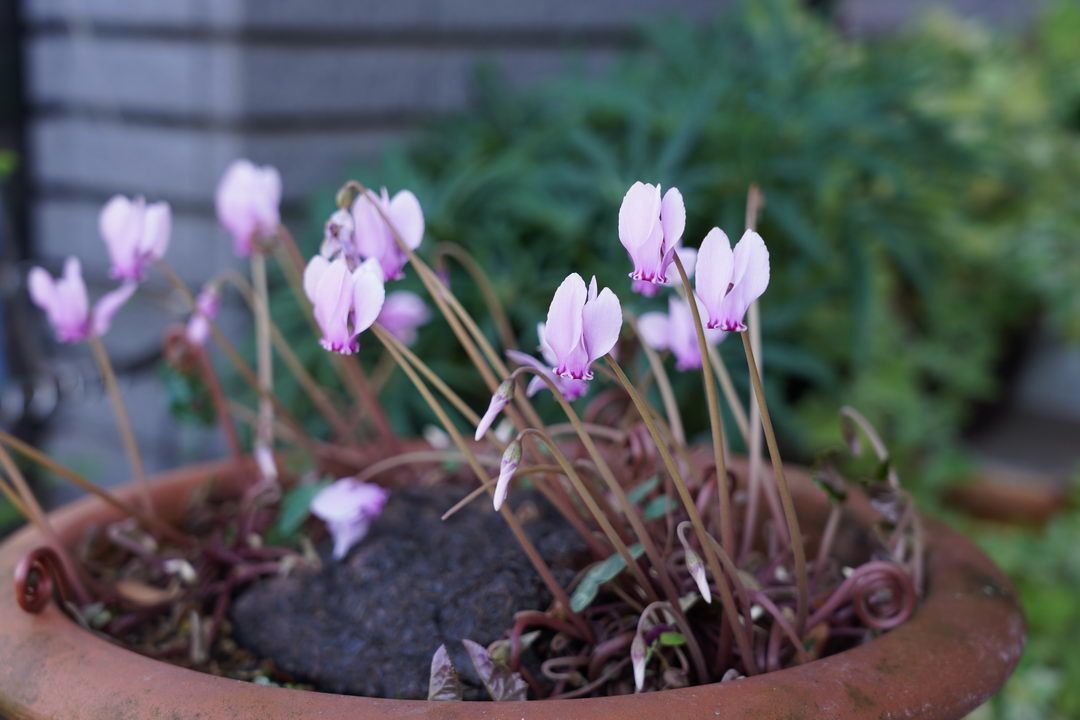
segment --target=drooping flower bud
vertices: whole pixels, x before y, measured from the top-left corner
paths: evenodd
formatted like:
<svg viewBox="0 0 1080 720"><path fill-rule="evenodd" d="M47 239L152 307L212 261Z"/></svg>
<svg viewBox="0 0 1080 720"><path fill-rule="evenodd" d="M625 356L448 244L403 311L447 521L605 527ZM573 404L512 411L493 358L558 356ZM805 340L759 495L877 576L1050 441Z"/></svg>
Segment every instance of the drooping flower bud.
<svg viewBox="0 0 1080 720"><path fill-rule="evenodd" d="M644 686L646 666L647 645L640 629L636 632L630 647L630 655L632 663L634 678L636 692L641 692Z"/></svg>
<svg viewBox="0 0 1080 720"><path fill-rule="evenodd" d="M488 408L477 426L474 439L480 441L503 410L513 398L514 384L512 380L508 379L500 384L491 398Z"/></svg>
<svg viewBox="0 0 1080 720"><path fill-rule="evenodd" d="M685 534L690 527L689 521L684 521L677 527L677 535L684 549L686 565L689 572L696 584L702 597L707 603L711 604L711 591L708 583L705 566L700 556L691 546Z"/></svg>
<svg viewBox="0 0 1080 720"><path fill-rule="evenodd" d="M349 211L361 191L355 182L350 181L341 187L336 194L335 199L336 204L339 209Z"/></svg>
<svg viewBox="0 0 1080 720"><path fill-rule="evenodd" d="M494 509L498 511L505 500L508 490L510 481L520 465L522 454L522 446L519 439L515 439L507 447L503 454L500 464L500 471L493 498Z"/></svg>

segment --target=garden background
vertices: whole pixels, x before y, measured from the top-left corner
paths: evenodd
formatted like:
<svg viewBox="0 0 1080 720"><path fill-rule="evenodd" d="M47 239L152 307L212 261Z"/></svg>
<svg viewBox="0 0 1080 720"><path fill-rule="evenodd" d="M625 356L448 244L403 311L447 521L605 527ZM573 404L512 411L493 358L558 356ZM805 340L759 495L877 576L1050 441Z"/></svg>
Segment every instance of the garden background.
<svg viewBox="0 0 1080 720"><path fill-rule="evenodd" d="M623 191L635 178L680 187L687 199L691 245L714 223L738 234L747 184L757 182L767 195L761 230L774 254L774 282L763 308L768 393L788 456L809 463L838 438L836 409L852 403L881 428L924 507L975 534L1013 576L1023 596L1032 638L1018 674L980 718L1080 718L1080 662L1070 644L1080 633L1080 512L1072 502L1080 453L1080 4L1075 1L835 2L594 1L575 3L410 0L374 6L337 0L298 3L281 0L23 0L0 8L0 284L4 349L0 357L0 407L3 423L89 475L123 481L127 473L87 356L55 347L21 284L30 260L55 266L68 252L101 259L87 267L91 287L108 283L96 228L96 209L114 192L167 199L177 215L169 260L194 284L230 260L230 244L214 224L210 194L221 169L237 155L278 166L285 177L286 217L307 249L315 248L336 187L347 177L417 192L428 219L427 252L444 239L465 245L490 272L522 345L529 346L559 268L582 267L613 288L626 286L613 221ZM159 366L161 318L180 315L163 284L123 319L148 331L110 334L150 468L171 467L222 452L204 419L198 388ZM1000 485L1048 511L1023 523L975 520L971 501ZM464 361L443 327L423 330L418 350L453 385L469 390ZM418 433L429 420L402 378L394 376L383 391L399 429ZM333 383L298 317L284 301L275 314ZM454 289L471 308L480 304L465 274L452 270ZM691 428L705 426L688 381L684 398ZM36 478L54 505L71 497L48 477ZM0 526L10 531L15 514L0 505ZM487 399L476 385L469 400L480 407Z"/></svg>

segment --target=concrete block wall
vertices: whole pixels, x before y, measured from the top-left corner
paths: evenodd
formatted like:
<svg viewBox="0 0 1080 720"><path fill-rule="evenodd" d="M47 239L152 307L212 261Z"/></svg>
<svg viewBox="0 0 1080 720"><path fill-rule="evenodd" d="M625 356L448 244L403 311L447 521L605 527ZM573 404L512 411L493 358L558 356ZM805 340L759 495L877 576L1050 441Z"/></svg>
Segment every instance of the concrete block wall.
<svg viewBox="0 0 1080 720"><path fill-rule="evenodd" d="M193 285L231 260L231 245L213 218L212 192L221 171L236 156L276 165L283 172L286 211L294 218L307 196L336 179L345 163L377 152L426 118L467 106L472 73L479 63L497 65L511 83L527 86L571 66L599 69L632 40L636 25L670 14L701 21L715 14L728 0L598 0L570 3L559 0L403 0L387 3L353 0L21 0L25 28L25 69L31 115L28 128L35 253L53 264L69 253L82 256L92 294L110 284L95 221L101 204L113 193L140 194L172 203L175 223L168 261ZM105 398L92 387L62 405L51 436L51 452L106 481L128 476ZM149 468L157 469L221 452L212 436L186 428L179 430L168 416L156 374L144 371L123 378ZM160 326L176 309L164 305L165 287L151 282L141 300L125 310L107 341L120 362L152 352L160 341ZM57 362L85 365L85 348L60 348Z"/></svg>

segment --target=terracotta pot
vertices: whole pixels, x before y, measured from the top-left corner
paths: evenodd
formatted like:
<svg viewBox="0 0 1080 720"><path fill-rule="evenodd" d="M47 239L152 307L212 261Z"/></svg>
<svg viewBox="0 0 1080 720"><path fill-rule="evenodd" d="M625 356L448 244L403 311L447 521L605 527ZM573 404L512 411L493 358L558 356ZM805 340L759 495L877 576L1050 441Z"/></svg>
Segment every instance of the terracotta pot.
<svg viewBox="0 0 1080 720"><path fill-rule="evenodd" d="M195 672L141 656L82 630L52 605L39 615L27 615L16 604L12 577L17 560L43 540L37 532L27 528L0 546L0 716L22 720L36 718L103 720L170 718L289 720L308 718L361 720L417 718L515 720L527 718L715 720L719 718L763 720L885 718L959 719L991 697L1014 669L1024 644L1024 623L1011 586L1003 574L968 541L939 524L928 521L927 596L911 621L871 643L798 667L739 681L631 696L522 703L427 702L361 698L266 687ZM191 491L213 476L228 482L238 468L223 463L186 468L160 476L154 483L154 497L164 516L179 516ZM52 514L52 522L65 542L74 542L88 525L118 519L116 511L90 498ZM820 521L827 504L802 473L792 471L797 503L808 527ZM867 525L873 516L866 503L855 503L849 520Z"/></svg>

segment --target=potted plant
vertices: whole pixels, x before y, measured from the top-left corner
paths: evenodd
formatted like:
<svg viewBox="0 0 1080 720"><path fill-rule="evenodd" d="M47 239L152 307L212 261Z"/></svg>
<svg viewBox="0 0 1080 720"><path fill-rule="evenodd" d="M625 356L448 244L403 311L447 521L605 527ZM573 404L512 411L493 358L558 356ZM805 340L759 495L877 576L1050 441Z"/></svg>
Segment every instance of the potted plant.
<svg viewBox="0 0 1080 720"><path fill-rule="evenodd" d="M686 213L679 190L635 182L619 209L618 236L632 260L632 290L643 295L670 294L667 312L626 312L616 293L571 272L554 292L546 323L539 327L540 358L508 346L500 353L443 279L417 253L425 231L420 203L409 191L376 193L353 181L342 188L320 252L305 264L278 218L279 176L242 160L228 170L217 191L218 214L251 266L251 281L231 271L195 296L165 264L169 206L116 197L102 210L101 227L120 286L91 307L74 260L58 281L34 269L29 288L63 342L88 342L103 372L136 482L112 494L9 435L0 435L1 488L33 524L0 548L0 711L15 717L660 717L960 717L986 700L1013 670L1023 645L1023 621L1007 580L965 540L918 514L873 426L853 408L840 411L845 445L808 471L783 465L761 382L758 299L768 287L770 257L755 227L763 197L755 188L748 195L746 231L735 247L714 227L696 252L680 247ZM167 335L169 361L201 379L231 447L232 458L147 480L101 337L117 310L154 266L166 274L192 309L188 324ZM476 413L408 344L429 313L419 298L385 291L410 268L493 394L484 414ZM355 360L361 334L379 344L443 426L424 442L396 438L378 401L377 383ZM275 256L341 379L341 393L331 392L294 354L270 318L267 260ZM16 451L96 496L47 517L8 451ZM689 439L671 389L664 352L681 372L700 373L711 428L705 443ZM226 284L238 289L254 315L257 360L252 368L216 325L218 298ZM326 421L326 438L309 432L274 394L272 360L276 353ZM210 338L258 398L251 411L225 396L209 356ZM742 343L753 396L744 409L714 346L722 341ZM750 448L748 459L731 458L728 439L738 432ZM456 249L477 283L490 282L463 248ZM236 421L251 425L251 452L242 448ZM721 394L733 420L723 423Z"/></svg>

